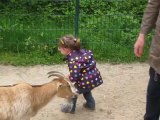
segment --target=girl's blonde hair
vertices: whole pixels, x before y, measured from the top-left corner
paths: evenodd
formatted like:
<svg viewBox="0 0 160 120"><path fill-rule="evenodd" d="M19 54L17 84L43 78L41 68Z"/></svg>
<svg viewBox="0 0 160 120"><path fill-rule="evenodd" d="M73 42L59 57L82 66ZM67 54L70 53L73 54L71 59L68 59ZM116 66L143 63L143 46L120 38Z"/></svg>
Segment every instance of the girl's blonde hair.
<svg viewBox="0 0 160 120"><path fill-rule="evenodd" d="M80 39L78 38L76 38L72 35L66 35L64 36L59 39L59 44L58 45L59 49L60 47L72 49L70 50L79 50L80 48Z"/></svg>

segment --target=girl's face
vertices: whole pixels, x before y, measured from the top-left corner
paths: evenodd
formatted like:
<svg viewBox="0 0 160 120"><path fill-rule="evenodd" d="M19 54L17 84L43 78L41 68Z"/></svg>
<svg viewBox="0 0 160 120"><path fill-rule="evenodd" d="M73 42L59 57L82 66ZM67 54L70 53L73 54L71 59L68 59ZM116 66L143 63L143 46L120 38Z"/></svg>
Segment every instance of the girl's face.
<svg viewBox="0 0 160 120"><path fill-rule="evenodd" d="M59 47L58 50L62 53L60 54L67 55L72 51L68 48Z"/></svg>

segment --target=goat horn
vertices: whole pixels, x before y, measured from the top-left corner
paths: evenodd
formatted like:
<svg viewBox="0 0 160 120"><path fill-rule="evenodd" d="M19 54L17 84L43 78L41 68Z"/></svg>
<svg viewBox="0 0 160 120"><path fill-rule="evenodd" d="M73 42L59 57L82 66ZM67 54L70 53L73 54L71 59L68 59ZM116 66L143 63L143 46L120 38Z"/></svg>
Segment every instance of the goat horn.
<svg viewBox="0 0 160 120"><path fill-rule="evenodd" d="M65 77L65 75L64 74L57 71L51 71L46 74L53 74L54 73L59 74Z"/></svg>
<svg viewBox="0 0 160 120"><path fill-rule="evenodd" d="M51 71L46 74L50 74L49 75L48 77L55 76L63 78L65 78L65 75L64 74L57 71Z"/></svg>
<svg viewBox="0 0 160 120"><path fill-rule="evenodd" d="M53 73L54 74L50 74L48 77L48 78L52 76L56 76L62 78L64 78L64 76L59 74Z"/></svg>
<svg viewBox="0 0 160 120"><path fill-rule="evenodd" d="M62 78L66 81L70 83L69 84L71 83L69 82L67 77L66 79L66 77L63 73L56 71L51 71L47 73L51 75L48 76L48 78L52 76L56 76Z"/></svg>

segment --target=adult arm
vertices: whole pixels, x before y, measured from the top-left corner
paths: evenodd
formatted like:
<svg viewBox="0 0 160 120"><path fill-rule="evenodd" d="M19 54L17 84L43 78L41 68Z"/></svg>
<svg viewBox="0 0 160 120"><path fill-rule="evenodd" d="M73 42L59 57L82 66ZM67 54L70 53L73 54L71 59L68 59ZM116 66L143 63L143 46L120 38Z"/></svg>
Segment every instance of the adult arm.
<svg viewBox="0 0 160 120"><path fill-rule="evenodd" d="M144 46L145 40L145 35L147 35L151 29L155 27L157 19L159 13L160 5L160 0L149 0L148 4L144 13L141 25L141 28L140 33L137 39L137 40L134 45L134 53L137 57L141 57L143 53Z"/></svg>

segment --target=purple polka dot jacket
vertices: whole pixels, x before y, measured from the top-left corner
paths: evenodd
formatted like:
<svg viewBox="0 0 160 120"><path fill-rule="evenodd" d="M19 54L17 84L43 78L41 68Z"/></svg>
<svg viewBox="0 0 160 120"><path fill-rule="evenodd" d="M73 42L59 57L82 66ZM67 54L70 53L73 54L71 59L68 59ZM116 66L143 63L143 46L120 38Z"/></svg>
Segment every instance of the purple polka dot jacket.
<svg viewBox="0 0 160 120"><path fill-rule="evenodd" d="M83 89L90 90L102 84L103 82L101 75L99 71L96 67L96 62L93 56L93 55L92 51L83 49L76 51L75 50L68 54L65 59L68 64L70 74L69 79L72 81L70 82L75 82L76 86Z"/></svg>

